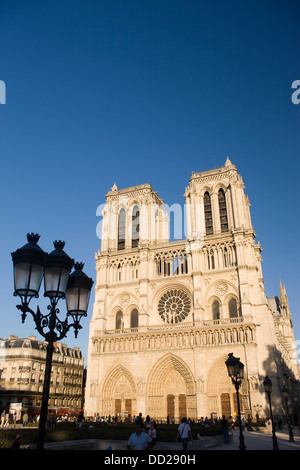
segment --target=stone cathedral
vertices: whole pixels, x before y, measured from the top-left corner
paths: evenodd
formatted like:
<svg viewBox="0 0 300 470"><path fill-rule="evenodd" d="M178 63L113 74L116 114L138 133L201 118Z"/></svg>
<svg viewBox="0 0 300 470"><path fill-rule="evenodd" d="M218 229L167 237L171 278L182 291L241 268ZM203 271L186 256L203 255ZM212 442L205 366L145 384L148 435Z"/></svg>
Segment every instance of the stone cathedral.
<svg viewBox="0 0 300 470"><path fill-rule="evenodd" d="M215 416L234 416L237 412L236 391L228 375L225 362L231 352L244 363L244 376L240 390L241 411L246 415L265 417L269 415L267 398L262 385L266 374L272 380L273 388L272 396L273 414L284 416L284 403L281 391L284 386L288 388L294 413L298 411L298 396L299 372L290 311L285 286L280 281L280 296L267 298L261 266L261 246L255 239L255 233L251 221L248 196L244 193L244 183L235 166L228 157L223 167L192 174L185 190L184 211L180 212L180 205L168 208L149 183L118 190L116 183L107 194L103 211L101 249L96 255L97 276L94 308L90 326L85 404L85 416L133 416L142 413L158 420L174 417L177 421L185 416L192 419ZM174 223L182 225L179 217L184 218L184 237L170 242L170 211L174 209Z"/></svg>

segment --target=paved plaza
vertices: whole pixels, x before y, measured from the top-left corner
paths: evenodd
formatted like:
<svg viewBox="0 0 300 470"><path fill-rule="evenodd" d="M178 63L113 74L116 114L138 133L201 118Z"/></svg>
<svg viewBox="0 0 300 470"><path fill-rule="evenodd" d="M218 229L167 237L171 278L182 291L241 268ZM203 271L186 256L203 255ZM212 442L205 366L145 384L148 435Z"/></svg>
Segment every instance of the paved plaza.
<svg viewBox="0 0 300 470"><path fill-rule="evenodd" d="M127 447L127 440L86 439L88 440L45 443L45 450L99 450L126 451ZM239 438L239 431L235 430L230 444L223 444L222 438L210 437L203 438L201 442L196 440L188 444L188 451L192 452L195 451L199 452L206 451L216 451L239 450L240 441ZM244 439L246 450L273 450L273 443L272 436L260 431L243 431ZM276 432L277 441L279 450L300 450L300 441L299 432L296 427L293 432L294 434L294 442L289 442L289 434L287 429ZM182 443L172 442L159 442L149 452L168 451L182 453Z"/></svg>
<svg viewBox="0 0 300 470"><path fill-rule="evenodd" d="M273 443L272 436L263 432L250 431L246 431L243 433L246 450L273 450ZM277 441L279 450L300 450L300 439L298 429L293 429L294 438L294 442L289 442L289 434L287 429L276 432ZM223 444L216 446L211 447L207 447L206 450L239 450L240 441L239 438L239 431L235 430L233 433L233 442L229 445Z"/></svg>

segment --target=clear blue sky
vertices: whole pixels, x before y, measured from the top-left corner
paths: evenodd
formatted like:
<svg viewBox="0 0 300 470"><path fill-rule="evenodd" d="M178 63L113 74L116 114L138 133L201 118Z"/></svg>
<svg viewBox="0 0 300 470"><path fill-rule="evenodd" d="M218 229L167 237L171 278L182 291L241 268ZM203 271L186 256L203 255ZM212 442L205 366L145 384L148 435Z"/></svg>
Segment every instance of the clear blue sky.
<svg viewBox="0 0 300 470"><path fill-rule="evenodd" d="M222 166L228 155L242 175L251 204L252 221L263 250L263 270L267 295L278 295L280 277L286 285L293 317L295 337L300 340L299 293L299 140L300 106L292 103L292 81L300 79L299 47L300 43L299 13L300 5L296 0L207 1L195 0L43 0L0 0L0 42L1 46L0 79L6 83L6 105L0 105L1 211L0 296L1 338L13 333L21 337L37 333L30 316L22 326L13 291L11 252L25 244L27 231L41 234L39 245L46 251L52 251L52 240L66 240L66 253L85 264L85 272L95 280L94 253L101 247L96 232L97 222L96 209L114 183L120 188L148 182L168 204L183 203L183 195L192 171L201 171ZM69 346L78 345L86 358L89 324L86 318L76 341L71 331L66 341ZM94 298L92 294L89 311L91 317Z"/></svg>

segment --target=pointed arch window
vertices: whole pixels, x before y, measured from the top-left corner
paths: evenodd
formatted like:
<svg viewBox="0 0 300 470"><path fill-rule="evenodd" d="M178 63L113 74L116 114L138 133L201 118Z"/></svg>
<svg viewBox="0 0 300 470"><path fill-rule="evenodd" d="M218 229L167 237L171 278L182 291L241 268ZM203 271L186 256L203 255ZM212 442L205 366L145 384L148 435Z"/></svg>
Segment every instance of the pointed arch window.
<svg viewBox="0 0 300 470"><path fill-rule="evenodd" d="M213 232L213 222L212 215L211 200L210 196L208 192L205 192L204 197L204 211L205 219L206 235L212 234Z"/></svg>
<svg viewBox="0 0 300 470"><path fill-rule="evenodd" d="M220 216L221 232L225 232L228 231L228 221L226 204L226 200L224 190L221 188L218 193L219 210Z"/></svg>
<svg viewBox="0 0 300 470"><path fill-rule="evenodd" d="M118 223L118 250L122 250L125 249L125 242L126 222L126 213L124 208L121 208L119 212Z"/></svg>
<svg viewBox="0 0 300 470"><path fill-rule="evenodd" d="M123 312L120 310L119 310L116 315L116 322L115 326L116 330L122 329L123 325Z"/></svg>
<svg viewBox="0 0 300 470"><path fill-rule="evenodd" d="M139 240L139 207L140 206L136 205L133 207L132 214L132 234L131 247L134 248L138 246Z"/></svg>
<svg viewBox="0 0 300 470"><path fill-rule="evenodd" d="M139 326L138 323L138 311L137 309L133 309L131 312L130 319L130 327L133 328L137 328Z"/></svg>
<svg viewBox="0 0 300 470"><path fill-rule="evenodd" d="M209 271L211 269L215 269L215 265L214 254L213 250L210 250L208 254L207 261L208 259L208 267Z"/></svg>
<svg viewBox="0 0 300 470"><path fill-rule="evenodd" d="M238 316L238 312L237 303L236 299L232 298L231 298L228 305L229 307L229 317L232 318L237 318Z"/></svg>
<svg viewBox="0 0 300 470"><path fill-rule="evenodd" d="M220 305L218 301L216 300L215 300L212 305L212 316L213 320L219 320L220 318Z"/></svg>
<svg viewBox="0 0 300 470"><path fill-rule="evenodd" d="M226 247L225 246L223 254L224 262L224 267L228 267L229 266L228 257L228 252Z"/></svg>

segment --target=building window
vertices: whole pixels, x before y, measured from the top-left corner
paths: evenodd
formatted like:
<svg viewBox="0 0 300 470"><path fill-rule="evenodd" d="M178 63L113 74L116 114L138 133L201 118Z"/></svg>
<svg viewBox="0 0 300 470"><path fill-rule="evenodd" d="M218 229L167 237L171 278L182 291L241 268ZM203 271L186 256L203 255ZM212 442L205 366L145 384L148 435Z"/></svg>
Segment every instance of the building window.
<svg viewBox="0 0 300 470"><path fill-rule="evenodd" d="M208 269L211 270L211 269L215 269L215 265L214 254L213 250L210 250L210 251L207 256L208 265Z"/></svg>
<svg viewBox="0 0 300 470"><path fill-rule="evenodd" d="M118 250L122 250L125 249L125 244L126 224L126 213L124 208L120 209L118 220Z"/></svg>
<svg viewBox="0 0 300 470"><path fill-rule="evenodd" d="M119 310L116 315L116 324L115 326L117 330L122 329L123 325L123 312L120 310Z"/></svg>
<svg viewBox="0 0 300 470"><path fill-rule="evenodd" d="M225 194L223 189L220 189L218 193L219 210L220 216L221 232L225 232L228 231L228 221L227 214L226 203Z"/></svg>
<svg viewBox="0 0 300 470"><path fill-rule="evenodd" d="M185 292L180 289L172 289L163 294L158 303L158 312L162 320L167 323L172 324L182 322L189 314L191 310L192 305L191 300Z"/></svg>
<svg viewBox="0 0 300 470"><path fill-rule="evenodd" d="M139 240L139 208L136 204L133 208L132 215L132 234L131 247L134 248L138 246Z"/></svg>
<svg viewBox="0 0 300 470"><path fill-rule="evenodd" d="M218 301L216 300L215 300L212 305L212 314L213 320L219 320L220 318L220 306Z"/></svg>
<svg viewBox="0 0 300 470"><path fill-rule="evenodd" d="M130 327L133 328L137 328L138 326L138 311L137 309L133 309L131 312L130 321Z"/></svg>
<svg viewBox="0 0 300 470"><path fill-rule="evenodd" d="M118 281L121 281L122 280L122 276L121 267L119 263L118 268Z"/></svg>
<svg viewBox="0 0 300 470"><path fill-rule="evenodd" d="M237 303L235 299L233 298L231 298L228 305L229 305L229 317L232 318L237 318L238 316L238 312Z"/></svg>
<svg viewBox="0 0 300 470"><path fill-rule="evenodd" d="M211 200L210 196L208 192L205 192L204 197L204 207L205 219L206 235L212 234L213 232L213 222L212 217Z"/></svg>
<svg viewBox="0 0 300 470"><path fill-rule="evenodd" d="M228 252L226 247L225 246L223 254L224 258L224 267L228 267L229 266L228 257Z"/></svg>

